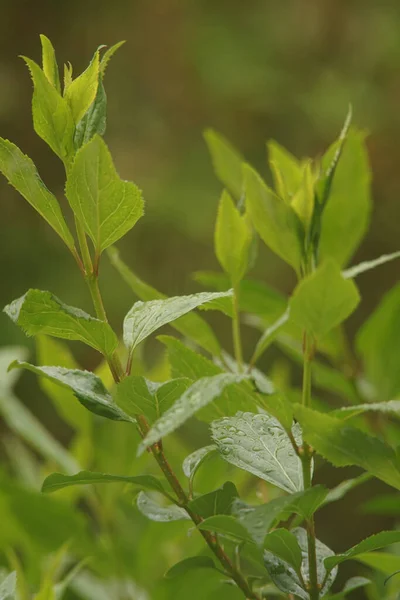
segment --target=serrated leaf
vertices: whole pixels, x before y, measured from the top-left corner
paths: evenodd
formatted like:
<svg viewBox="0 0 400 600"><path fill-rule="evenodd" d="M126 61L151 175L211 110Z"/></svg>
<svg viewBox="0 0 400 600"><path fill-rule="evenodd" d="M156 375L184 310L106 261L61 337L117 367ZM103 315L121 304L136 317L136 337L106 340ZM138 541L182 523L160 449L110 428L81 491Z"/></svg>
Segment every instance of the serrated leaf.
<svg viewBox="0 0 400 600"><path fill-rule="evenodd" d="M183 560L177 563L170 568L165 575L167 579L178 577L187 572L193 569L204 568L209 568L214 569L215 567L213 560L209 557L205 556L194 556Z"/></svg>
<svg viewBox="0 0 400 600"><path fill-rule="evenodd" d="M83 342L107 356L112 355L118 344L118 339L108 323L92 317L83 311L65 304L50 292L31 289L24 295L5 307L4 312L28 335L44 334L63 339L78 340Z"/></svg>
<svg viewBox="0 0 400 600"><path fill-rule="evenodd" d="M264 555L265 565L270 576L277 587L284 592L294 594L298 596L303 600L309 600L309 594L304 588L301 581L294 568L290 566L287 562L265 550ZM320 592L321 596L325 595L331 586L337 574L337 568L333 569L328 576L323 562L326 557L332 556L333 552L324 544L316 539L317 573L317 578L320 585L324 582L323 587ZM301 528L297 528L291 531L297 539L299 545L302 553L302 559L301 572L306 584L309 580L309 569L308 556L307 535L305 530Z"/></svg>
<svg viewBox="0 0 400 600"><path fill-rule="evenodd" d="M37 170L32 160L27 156L15 145L7 140L0 138L0 170L10 183L49 224L65 243L70 250L74 249L75 245L73 237L65 221L59 204L56 198L47 188L41 179Z"/></svg>
<svg viewBox="0 0 400 600"><path fill-rule="evenodd" d="M110 60L117 50L124 44L125 44L125 40L116 43L107 49L104 53L101 59L100 66L100 74L103 76Z"/></svg>
<svg viewBox="0 0 400 600"><path fill-rule="evenodd" d="M293 424L293 404L283 394L279 393L274 393L268 396L264 395L260 403L264 411L273 417L277 419L286 431L290 431Z"/></svg>
<svg viewBox="0 0 400 600"><path fill-rule="evenodd" d="M33 121L35 131L39 137L43 139L64 163L68 163L71 159L74 153L73 134L74 136L74 120L69 106L67 102L59 93L47 78L45 74L34 61L26 57L22 57L29 69L33 80L34 88L32 103Z"/></svg>
<svg viewBox="0 0 400 600"><path fill-rule="evenodd" d="M205 519L212 516L224 514L226 515L231 513L232 506L235 499L238 498L238 492L235 485L230 481L224 483L222 487L218 489L195 498L189 502L188 506L190 510Z"/></svg>
<svg viewBox="0 0 400 600"><path fill-rule="evenodd" d="M0 580L0 600L13 600L16 598L17 588L17 573L14 571Z"/></svg>
<svg viewBox="0 0 400 600"><path fill-rule="evenodd" d="M54 48L50 40L44 35L40 33L40 37L42 48L42 63L43 71L49 81L55 88L60 94L61 92L59 73L58 67L56 59L55 52Z"/></svg>
<svg viewBox="0 0 400 600"><path fill-rule="evenodd" d="M91 430L92 419L90 414L81 404L76 401L72 390L60 386L45 378L39 378L39 385L45 393L52 401L57 411L60 415L74 430L87 432ZM79 366L72 355L67 345L60 342L48 336L37 336L36 341L37 359L39 366L43 365L63 367L69 369L79 369ZM13 370L14 373L18 373L18 370Z"/></svg>
<svg viewBox="0 0 400 600"><path fill-rule="evenodd" d="M249 535L245 528L233 517L228 515L216 515L207 518L198 525L198 528L202 530L215 532L236 540L250 541Z"/></svg>
<svg viewBox="0 0 400 600"><path fill-rule="evenodd" d="M124 320L123 335L125 345L132 351L138 344L155 331L161 327L175 320L196 308L216 298L232 296L232 289L225 292L203 292L186 296L180 296L172 297L162 300L154 300L146 302L136 302L127 314Z"/></svg>
<svg viewBox="0 0 400 600"><path fill-rule="evenodd" d="M400 371L398 367L398 357L400 350L400 338L399 334L400 326L400 284L397 284L386 294L370 317L366 320L357 334L356 341L356 348L363 361L365 373L368 380L374 387L375 396L377 400L390 401L400 393Z"/></svg>
<svg viewBox="0 0 400 600"><path fill-rule="evenodd" d="M358 264L343 271L343 277L347 279L352 279L363 273L376 268L377 267L388 262L390 262L400 257L400 251L389 254L385 254L375 259L368 261L364 261Z"/></svg>
<svg viewBox="0 0 400 600"><path fill-rule="evenodd" d="M59 473L53 473L44 480L42 487L42 492L49 493L71 486L78 485L83 485L105 483L127 483L135 485L165 494L165 490L160 480L150 475L128 476L113 475L104 473L85 471L80 472L69 476Z"/></svg>
<svg viewBox="0 0 400 600"><path fill-rule="evenodd" d="M203 377L210 377L225 372L224 370L208 359L188 348L181 342L175 338L168 336L159 336L158 339L167 346L168 352L168 358L173 377L186 377L194 381ZM226 415L235 415L238 410L245 410L251 408L255 410L264 403L258 394L253 393L251 385L249 381L244 381L238 384L234 384L224 389L217 401L210 404L201 410L197 415L200 419L208 422L216 418Z"/></svg>
<svg viewBox="0 0 400 600"><path fill-rule="evenodd" d="M138 451L139 455L147 448L179 427L199 410L220 396L225 387L239 382L243 380L244 376L228 373L223 373L210 377L203 377L190 386L183 394L153 425L139 446Z"/></svg>
<svg viewBox="0 0 400 600"><path fill-rule="evenodd" d="M353 282L344 279L338 266L332 261L326 261L313 273L301 281L294 291L290 301L290 311L291 319L308 332L317 337L323 337L332 329L345 320L355 309L360 299L358 291Z"/></svg>
<svg viewBox="0 0 400 600"><path fill-rule="evenodd" d="M248 267L249 261L249 254L252 238L252 232L249 221L246 215L241 215L229 194L224 190L220 200L215 230L215 250L217 258L221 266L229 275L231 279L232 285L236 285L243 277Z"/></svg>
<svg viewBox="0 0 400 600"><path fill-rule="evenodd" d="M182 464L182 469L184 473L188 478L192 479L201 464L217 450L216 445L208 445L197 450L192 453L185 458Z"/></svg>
<svg viewBox="0 0 400 600"><path fill-rule="evenodd" d="M190 520L190 518L184 509L176 505L163 506L157 503L154 499L144 492L139 492L137 499L137 506L140 512L150 520L160 522L167 522L181 520Z"/></svg>
<svg viewBox="0 0 400 600"><path fill-rule="evenodd" d="M211 425L212 438L217 445L222 456L226 461L255 475L291 493L302 490L303 482L301 462L294 450L288 435L280 423L274 418L268 415L238 412L235 417L228 417L215 421ZM301 434L299 428L296 424L293 428L293 435L299 445L301 445Z"/></svg>
<svg viewBox="0 0 400 600"><path fill-rule="evenodd" d="M271 140L267 145L269 160L269 164L273 175L276 193L289 204L300 185L302 181L302 167L299 161L289 152L275 141Z"/></svg>
<svg viewBox="0 0 400 600"><path fill-rule="evenodd" d="M294 568L297 573L300 569L302 560L302 553L296 537L289 531L283 528L279 528L267 534L264 540L264 549L270 552L284 561Z"/></svg>
<svg viewBox="0 0 400 600"><path fill-rule="evenodd" d="M195 313L189 313L171 323L171 326L204 349L212 355L219 355L221 351L217 338L208 323L199 315ZM158 299L165 299L166 296L151 286L142 281L120 258L118 250L114 247L109 247L107 252L111 262L116 269L127 284L141 301L148 301ZM223 289L229 287L229 283Z"/></svg>
<svg viewBox="0 0 400 600"><path fill-rule="evenodd" d="M240 200L244 191L243 186L243 180L242 167L243 159L234 147L220 134L210 129L205 131L204 136L212 159L214 170L218 178L234 197L238 201Z"/></svg>
<svg viewBox="0 0 400 600"><path fill-rule="evenodd" d="M324 562L326 569L330 570L342 562L355 558L357 555L362 554L382 548L386 547L389 545L400 542L400 532L396 531L383 531L365 539L361 542L354 546L344 553L326 558Z"/></svg>
<svg viewBox="0 0 400 600"><path fill-rule="evenodd" d="M96 96L94 100L80 121L77 123L75 131L74 140L76 148L78 149L88 142L97 134L103 136L106 130L107 103L107 99L103 83L99 74L99 81Z"/></svg>
<svg viewBox="0 0 400 600"><path fill-rule="evenodd" d="M45 366L39 367L33 365L25 362L15 361L10 365L10 368L23 368L31 371L40 376L43 376L60 385L71 389L80 403L91 412L98 415L112 420L134 422L136 421L121 410L113 401L111 395L104 386L100 378L88 371L74 370L58 367Z"/></svg>
<svg viewBox="0 0 400 600"><path fill-rule="evenodd" d="M329 194L329 198L322 216L322 223L321 236L319 245L321 258L333 258L341 266L347 264L365 234L369 222L371 207L370 184L371 177L367 153L364 140L364 134L350 129L339 161L336 170ZM327 151L326 163L330 163L338 149L337 143Z"/></svg>
<svg viewBox="0 0 400 600"><path fill-rule="evenodd" d="M155 421L169 408L171 404L181 396L190 384L190 381L184 378L169 381L161 384L150 381L141 376L132 375L123 379L116 387L115 400L116 404L125 412L135 419L137 415L144 415L151 424Z"/></svg>
<svg viewBox="0 0 400 600"><path fill-rule="evenodd" d="M362 577L351 577L346 583L341 591L329 596L329 600L341 600L347 596L351 592L355 590L365 586L371 583L369 579Z"/></svg>
<svg viewBox="0 0 400 600"><path fill-rule="evenodd" d="M105 143L99 135L95 135L89 142L79 149L67 177L66 194L72 209L91 239L98 254L122 237L129 231L143 214L143 198L139 189L134 183L121 180L116 171L109 151Z"/></svg>
<svg viewBox="0 0 400 600"><path fill-rule="evenodd" d="M254 226L260 236L269 248L291 266L299 273L303 255L303 242L304 234L300 220L294 210L281 199L266 185L257 172L247 165L244 165L246 193L246 204Z"/></svg>
<svg viewBox="0 0 400 600"><path fill-rule="evenodd" d="M83 73L70 83L64 92L64 96L70 107L75 124L79 123L79 122L92 104L96 96L98 87L99 77L99 50L97 50L94 55L88 67Z"/></svg>
<svg viewBox="0 0 400 600"><path fill-rule="evenodd" d="M393 450L378 438L373 437L354 427L349 426L343 421L329 415L320 413L297 404L294 409L295 418L301 423L304 438L315 450L334 465L338 467L353 465L359 466L396 489L400 489L400 466L398 458Z"/></svg>

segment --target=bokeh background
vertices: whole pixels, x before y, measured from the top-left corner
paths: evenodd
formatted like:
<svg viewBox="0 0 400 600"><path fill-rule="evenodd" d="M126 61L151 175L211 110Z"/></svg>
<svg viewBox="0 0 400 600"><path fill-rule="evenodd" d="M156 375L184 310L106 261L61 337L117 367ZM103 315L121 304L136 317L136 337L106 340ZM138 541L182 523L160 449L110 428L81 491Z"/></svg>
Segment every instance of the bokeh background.
<svg viewBox="0 0 400 600"><path fill-rule="evenodd" d="M400 2L394 0L132 0L106 1L0 0L0 135L10 139L34 159L45 183L63 199L63 169L44 142L34 134L31 122L31 82L20 53L40 61L39 33L45 33L54 43L60 64L71 60L76 75L86 66L96 46L127 40L110 63L105 80L109 108L106 138L121 176L136 182L144 191L146 215L119 245L123 258L147 281L170 296L200 289L190 276L195 270L217 269L212 240L220 186L214 176L203 136L204 129L211 126L222 133L268 178L265 142L272 137L299 157L320 155L340 130L351 101L355 124L369 132L368 147L373 175L374 208L371 228L353 261L357 262L400 249ZM75 265L52 230L6 182L0 178L0 303L1 307L31 287L50 290L66 302L90 310L90 301ZM364 301L347 326L351 336L382 296L398 279L398 264L392 263L358 279ZM131 293L104 259L101 275L102 288L112 323L120 330L123 316L132 303ZM289 294L295 282L290 269L264 247L252 274ZM62 440L68 434L33 379L20 385L20 394L39 418ZM321 537L338 548L336 520L344 518L352 531L345 533L351 543L380 523L365 523L350 506L347 515L333 513ZM4 315L0 317L0 345L30 343ZM90 369L98 359L83 347L73 348L80 362ZM229 328L222 317L210 316L229 348ZM256 335L251 329L245 333L245 349L252 345Z"/></svg>

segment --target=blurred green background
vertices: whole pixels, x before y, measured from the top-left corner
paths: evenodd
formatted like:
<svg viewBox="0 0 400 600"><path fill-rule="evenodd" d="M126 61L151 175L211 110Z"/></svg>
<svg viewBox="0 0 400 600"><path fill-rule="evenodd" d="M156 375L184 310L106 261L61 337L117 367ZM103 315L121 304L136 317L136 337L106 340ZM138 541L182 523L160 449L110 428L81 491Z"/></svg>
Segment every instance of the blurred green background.
<svg viewBox="0 0 400 600"><path fill-rule="evenodd" d="M267 177L265 141L272 137L299 157L320 155L340 130L350 102L353 106L354 124L369 131L368 146L373 174L374 208L372 226L353 262L357 262L399 249L400 145L400 3L396 0L246 0L132 0L84 2L1 0L0 5L0 135L10 139L34 159L46 184L62 200L64 183L62 166L43 141L34 134L31 121L31 82L26 68L17 55L24 54L40 62L39 33L47 34L55 46L59 63L71 61L76 75L85 68L96 46L127 40L110 63L105 82L109 106L106 138L121 176L134 181L143 189L147 214L119 245L123 258L144 279L170 296L200 289L190 276L194 270L217 269L212 240L220 185L215 179L202 133L209 126L224 134ZM52 230L1 177L0 182L0 271L1 275L0 302L2 306L32 287L51 290L66 302L91 311L90 300L76 266ZM364 300L347 327L351 335L398 278L398 263L391 263L361 277L358 282ZM102 289L111 321L120 332L122 317L133 302L131 293L104 258L101 274ZM289 268L263 246L252 276L256 276L289 294L295 281ZM32 410L62 440L69 435L32 378L20 387L20 394ZM18 328L4 315L0 317L0 344L30 344ZM93 368L98 358L80 345L72 349L85 368ZM209 315L229 349L229 326L221 315ZM334 510L322 538L337 548L336 518ZM354 519L351 524L361 530L348 535L350 543L369 532ZM249 329L243 338L248 351L253 343L256 333ZM369 522L369 529L383 524Z"/></svg>

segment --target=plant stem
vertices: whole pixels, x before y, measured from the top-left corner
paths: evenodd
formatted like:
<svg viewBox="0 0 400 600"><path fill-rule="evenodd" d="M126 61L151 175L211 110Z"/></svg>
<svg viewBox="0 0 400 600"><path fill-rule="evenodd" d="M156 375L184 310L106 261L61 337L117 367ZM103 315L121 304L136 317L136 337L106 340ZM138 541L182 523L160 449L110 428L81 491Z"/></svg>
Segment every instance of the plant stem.
<svg viewBox="0 0 400 600"><path fill-rule="evenodd" d="M238 289L237 285L233 287L233 309L232 330L233 338L234 354L240 373L243 369L243 358L241 337L239 315L239 306Z"/></svg>
<svg viewBox="0 0 400 600"><path fill-rule="evenodd" d="M314 521L313 515L307 522L307 538L309 571L309 590L310 600L319 600L319 590L316 553L316 543ZM312 375L311 364L313 352L313 342L311 336L306 332L304 333L303 354L303 375L302 402L303 406L309 407L311 404L311 379ZM305 490L312 486L312 449L304 442L301 454L303 477L303 484Z"/></svg>

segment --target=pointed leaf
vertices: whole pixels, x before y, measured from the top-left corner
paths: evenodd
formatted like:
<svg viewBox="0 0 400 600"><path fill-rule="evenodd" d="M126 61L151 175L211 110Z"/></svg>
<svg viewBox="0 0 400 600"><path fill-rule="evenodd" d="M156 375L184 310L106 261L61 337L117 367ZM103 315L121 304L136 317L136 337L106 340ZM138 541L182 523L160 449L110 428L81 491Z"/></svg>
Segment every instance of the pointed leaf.
<svg viewBox="0 0 400 600"><path fill-rule="evenodd" d="M214 170L217 176L223 184L238 202L241 198L243 193L243 183L242 164L243 160L241 156L233 146L220 134L210 129L205 131L204 136L212 159Z"/></svg>
<svg viewBox="0 0 400 600"><path fill-rule="evenodd" d="M348 317L355 309L360 299L357 289L353 282L344 279L338 266L332 261L325 261L314 273L302 280L295 290L290 301L290 314L293 321L310 333L317 337L322 337Z"/></svg>
<svg viewBox="0 0 400 600"><path fill-rule="evenodd" d="M135 420L122 411L113 401L111 396L104 386L100 378L88 371L73 370L60 367L53 367L49 366L37 367L26 362L14 361L9 368L24 368L47 378L61 386L71 389L81 404L90 411L98 415L112 420L134 422Z"/></svg>
<svg viewBox="0 0 400 600"><path fill-rule="evenodd" d="M128 476L113 475L87 471L80 472L69 476L59 473L54 473L47 477L43 483L42 492L49 493L71 486L78 485L83 485L103 483L112 483L116 482L125 483L129 483L135 485L165 494L165 490L160 480L150 475Z"/></svg>
<svg viewBox="0 0 400 600"><path fill-rule="evenodd" d="M217 338L208 323L199 315L195 313L188 313L170 324L171 326L188 338L193 341L212 355L219 355L221 350ZM107 252L111 262L128 285L139 299L143 301L148 301L158 299L165 299L166 296L141 280L137 276L120 258L118 250L114 247L109 247ZM229 282L224 288L229 287Z"/></svg>
<svg viewBox="0 0 400 600"><path fill-rule="evenodd" d="M400 257L400 251L389 254L385 254L375 259L369 261L365 261L358 264L343 271L343 277L347 279L354 278L361 274L377 267L381 265L396 259Z"/></svg>
<svg viewBox="0 0 400 600"><path fill-rule="evenodd" d="M95 135L88 143L78 150L75 159L67 177L66 194L72 209L92 240L97 253L101 253L105 249L126 234L143 214L143 199L139 188L133 183L121 180L116 172L110 153L105 143L100 136Z"/></svg>
<svg viewBox="0 0 400 600"><path fill-rule="evenodd" d="M370 184L371 178L366 147L363 133L351 130L348 134L334 177L329 194L329 199L323 212L320 245L321 258L334 258L341 266L347 264L365 234L370 219L371 205ZM327 163L338 150L337 143L328 152Z"/></svg>
<svg viewBox="0 0 400 600"><path fill-rule="evenodd" d="M202 530L215 532L236 540L250 541L249 535L245 528L233 517L228 515L216 515L207 518L198 525L198 528Z"/></svg>
<svg viewBox="0 0 400 600"><path fill-rule="evenodd" d="M314 210L315 196L314 186L316 177L312 169L312 164L310 160L302 166L302 178L301 183L291 202L291 206L298 216L303 224L305 231L308 232L312 223L312 219Z"/></svg>
<svg viewBox="0 0 400 600"><path fill-rule="evenodd" d="M55 88L60 94L61 92L59 73L58 67L55 54L54 48L50 40L44 35L40 33L40 38L42 46L42 63L43 71L49 81Z"/></svg>
<svg viewBox="0 0 400 600"><path fill-rule="evenodd" d="M81 75L71 82L65 91L64 96L70 107L75 124L79 123L79 122L92 104L96 96L98 87L99 77L99 50L97 50L94 55L88 67Z"/></svg>
<svg viewBox="0 0 400 600"><path fill-rule="evenodd" d="M250 166L245 165L246 202L251 219L255 228L266 245L299 273L303 252L303 238L302 225L297 215L292 208L279 198L264 182L258 174Z"/></svg>
<svg viewBox="0 0 400 600"><path fill-rule="evenodd" d="M273 175L276 193L289 204L300 185L303 177L301 164L293 155L275 141L271 140L267 144L269 159L269 164Z"/></svg>
<svg viewBox="0 0 400 600"><path fill-rule="evenodd" d="M295 416L302 426L304 438L316 451L333 464L338 467L353 465L359 466L396 489L400 489L400 466L398 458L393 450L378 438L369 435L358 429L348 426L345 422L327 414L323 414L297 404L294 410Z"/></svg>
<svg viewBox="0 0 400 600"><path fill-rule="evenodd" d="M34 88L32 103L32 107L34 128L38 136L42 138L59 157L63 162L68 163L71 159L74 153L73 137L74 131L74 123L72 113L66 100L59 93L48 79L45 74L35 62L26 57L22 57L29 69L33 80Z"/></svg>
<svg viewBox="0 0 400 600"><path fill-rule="evenodd" d="M163 506L157 503L154 499L144 492L139 492L137 499L137 506L140 512L150 520L160 522L167 522L181 520L190 520L190 518L184 509L176 505Z"/></svg>
<svg viewBox="0 0 400 600"><path fill-rule="evenodd" d="M302 560L302 553L296 538L290 531L282 528L279 528L267 534L264 541L264 549L270 552L292 566L297 573L300 569Z"/></svg>
<svg viewBox="0 0 400 600"><path fill-rule="evenodd" d="M369 579L362 577L351 577L346 583L341 591L329 596L329 600L341 600L347 596L351 592L355 590L365 586L371 583Z"/></svg>
<svg viewBox="0 0 400 600"><path fill-rule="evenodd" d="M147 448L179 427L199 410L220 396L226 386L240 382L245 377L239 375L228 373L222 373L214 376L201 378L188 388L180 398L158 420L151 428L138 448L139 455Z"/></svg>
<svg viewBox="0 0 400 600"><path fill-rule="evenodd" d="M15 571L0 579L0 600L13 600L16 598L17 588L17 575Z"/></svg>
<svg viewBox="0 0 400 600"><path fill-rule="evenodd" d="M99 81L96 96L93 102L81 120L77 123L74 138L76 148L79 149L93 138L96 134L103 136L106 130L107 103L107 99L103 83L99 74Z"/></svg>
<svg viewBox="0 0 400 600"><path fill-rule="evenodd" d="M197 450L192 453L185 458L183 462L182 467L184 473L188 478L192 479L201 464L217 450L216 445L208 445Z"/></svg>
<svg viewBox="0 0 400 600"><path fill-rule="evenodd" d="M400 542L400 532L396 531L383 531L365 539L361 542L354 546L344 553L334 556L326 558L324 562L325 566L328 570L343 562L354 558L358 555L386 547L391 544Z"/></svg>
<svg viewBox="0 0 400 600"><path fill-rule="evenodd" d="M154 300L146 302L136 302L127 314L124 320L124 342L127 348L132 350L141 342L152 333L161 327L175 320L203 304L217 298L231 296L233 290L229 290L225 292L203 292L186 296L181 296L173 297L163 300Z"/></svg>
<svg viewBox="0 0 400 600"><path fill-rule="evenodd" d="M191 511L199 515L204 519L215 515L226 514L230 514L234 500L238 497L238 492L235 485L231 482L227 481L221 488L197 497L189 502L188 506Z"/></svg>
<svg viewBox="0 0 400 600"><path fill-rule="evenodd" d="M222 267L229 275L233 285L236 285L243 277L248 267L249 259L249 254L252 238L252 232L249 221L246 215L241 215L228 193L225 190L222 194L219 206L215 230L215 250L217 258Z"/></svg>
<svg viewBox="0 0 400 600"><path fill-rule="evenodd" d="M252 361L253 364L258 361L261 356L273 341L279 332L284 326L288 322L290 315L290 309L286 309L284 313L279 317L279 319L266 328L256 345L256 347L253 354Z"/></svg>
<svg viewBox="0 0 400 600"><path fill-rule="evenodd" d="M330 490L324 501L324 505L337 501L343 498L348 492L357 487L365 482L370 480L373 476L369 473L364 473L356 478L345 480L339 484L334 488Z"/></svg>
<svg viewBox="0 0 400 600"><path fill-rule="evenodd" d="M108 324L87 314L79 309L66 305L50 292L31 289L23 296L5 307L4 312L28 335L44 334L63 339L78 340L83 342L107 356L111 356L118 344L118 340L114 332Z"/></svg>
<svg viewBox="0 0 400 600"><path fill-rule="evenodd" d="M7 140L0 138L0 170L10 183L49 224L61 238L70 250L74 249L74 239L65 221L60 207L56 198L47 188L41 179L37 170L33 162L28 156L24 155L18 147Z"/></svg>
<svg viewBox="0 0 400 600"><path fill-rule="evenodd" d="M387 402L369 403L356 405L349 407L344 407L331 412L331 415L337 418L346 420L364 413L365 412L378 412L400 416L400 400L392 400Z"/></svg>
<svg viewBox="0 0 400 600"><path fill-rule="evenodd" d="M212 436L223 458L227 461L291 493L302 490L303 484L301 461L295 453L287 433L276 419L265 414L244 413L240 412L234 417L229 417L214 421L211 425ZM297 425L293 429L293 434L298 444L302 445L300 431Z"/></svg>

